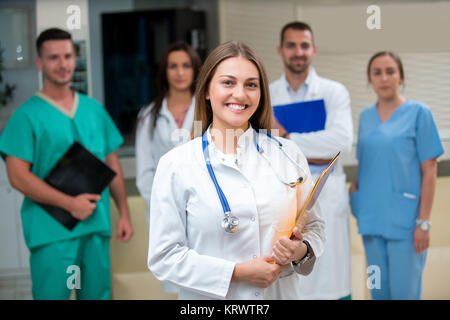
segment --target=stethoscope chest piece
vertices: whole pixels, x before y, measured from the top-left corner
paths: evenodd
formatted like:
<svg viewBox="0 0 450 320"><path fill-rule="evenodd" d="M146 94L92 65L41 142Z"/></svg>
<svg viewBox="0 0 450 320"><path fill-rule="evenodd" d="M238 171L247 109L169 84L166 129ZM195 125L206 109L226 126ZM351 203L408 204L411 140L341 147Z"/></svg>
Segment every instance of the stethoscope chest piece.
<svg viewBox="0 0 450 320"><path fill-rule="evenodd" d="M217 180L213 169L211 165L208 148L209 143L207 137L207 131L204 131L202 138L202 145L203 153L207 170L214 185L216 189L225 216L220 224L227 233L235 233L237 229L239 223L239 219L231 214L231 210L228 202L225 195L222 190ZM298 179L294 180L295 182L288 183L284 181L278 177L280 181L284 184L289 186L293 188L299 185L305 181L307 175L303 168L299 166L295 160L284 150L283 146L280 141L279 141L267 132L264 133L271 139L277 142L278 146L281 150L291 162L299 168L304 173L304 177L300 176ZM255 127L253 128L258 132L254 134L255 145L258 152L267 160L270 166L270 160L264 155L264 150L258 143L258 135L259 129Z"/></svg>
<svg viewBox="0 0 450 320"><path fill-rule="evenodd" d="M232 216L230 212L226 212L228 213L225 213L225 218L223 219L221 224L225 231L229 233L235 233L237 229L238 223L239 225L239 220L237 217L233 216Z"/></svg>

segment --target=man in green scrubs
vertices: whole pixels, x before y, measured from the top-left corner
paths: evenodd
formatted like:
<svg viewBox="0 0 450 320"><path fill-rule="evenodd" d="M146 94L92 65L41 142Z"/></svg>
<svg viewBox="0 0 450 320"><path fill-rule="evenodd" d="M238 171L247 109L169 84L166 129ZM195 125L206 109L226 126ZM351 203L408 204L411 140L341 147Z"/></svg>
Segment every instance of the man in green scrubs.
<svg viewBox="0 0 450 320"><path fill-rule="evenodd" d="M121 166L115 150L123 143L123 139L106 110L96 101L84 95L70 90L70 83L75 67L75 54L71 35L65 31L53 28L43 31L39 36L36 43L38 52L37 65L44 78L44 87L17 109L8 122L0 138L0 155L5 161L10 184L25 195L21 211L23 230L26 243L30 251L30 263L32 283L32 291L34 299L68 299L73 288L78 299L109 299L111 294L110 285L110 272L109 241L111 230L110 224L109 189L118 207L120 215L118 230L118 239L125 242L129 240L133 233L126 196ZM101 195L89 194L81 194L75 197L63 193L48 185L43 179L50 171L75 140L79 142L113 169L117 174L106 190ZM51 216L36 203L47 204L63 208L81 221L70 231Z"/></svg>

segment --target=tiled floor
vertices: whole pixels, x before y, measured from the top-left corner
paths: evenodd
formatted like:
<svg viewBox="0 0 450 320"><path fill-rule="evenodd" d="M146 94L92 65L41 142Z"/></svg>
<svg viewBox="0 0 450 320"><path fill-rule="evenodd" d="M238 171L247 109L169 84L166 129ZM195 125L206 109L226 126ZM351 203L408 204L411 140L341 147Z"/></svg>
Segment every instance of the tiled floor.
<svg viewBox="0 0 450 320"><path fill-rule="evenodd" d="M22 276L0 277L0 300L32 300L31 285L31 280L29 275L20 275Z"/></svg>

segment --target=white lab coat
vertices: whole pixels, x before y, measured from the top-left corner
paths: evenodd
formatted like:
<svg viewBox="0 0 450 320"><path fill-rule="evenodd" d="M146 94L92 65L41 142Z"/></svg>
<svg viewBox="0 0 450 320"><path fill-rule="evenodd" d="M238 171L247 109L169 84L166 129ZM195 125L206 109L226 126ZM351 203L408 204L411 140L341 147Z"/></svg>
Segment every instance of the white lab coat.
<svg viewBox="0 0 450 320"><path fill-rule="evenodd" d="M299 171L266 135L250 128L239 138L236 158L232 159L233 155L225 155L215 147L208 130L209 149L211 164L219 184L226 196L233 214L241 220L235 233L226 233L221 225L224 215L220 201L207 169L202 149L201 137L175 148L161 158L155 176L151 202L148 265L153 274L161 281L167 281L179 286L179 299L297 299L299 292L295 271L305 273L311 272L315 259L295 267L288 265L278 280L265 290L243 282L230 282L236 263L248 261L260 256L271 254L277 225L281 225L280 221L293 209L295 215L298 197L304 200L313 185L305 157L295 144L285 139L280 139L285 145L286 151L304 167L308 175L307 181L299 187L293 189L281 183L271 166L257 151L253 139L253 134L259 134L260 143L273 167L277 168L279 176L287 176L286 180L298 179ZM310 213L309 219L304 231L304 238L308 240L317 256L321 255L325 243L324 226L319 207L315 207Z"/></svg>
<svg viewBox="0 0 450 320"><path fill-rule="evenodd" d="M195 101L194 97L183 122L182 129L178 127L172 115L168 109L166 99L164 97L153 135L153 140L151 137L151 127L153 123L153 116L151 113L154 103L140 110L138 117L138 122L136 132L135 150L136 156L136 184L140 194L147 203L147 222L149 222L149 214L150 198L155 171L160 158L174 147L189 140L194 117Z"/></svg>
<svg viewBox="0 0 450 320"><path fill-rule="evenodd" d="M153 140L150 133L153 122L153 115L150 113L154 105L152 102L148 107L142 108L138 116L138 122L136 132L135 150L136 156L136 166L137 170L136 177L136 184L140 194L147 204L146 213L147 223L149 223L150 205L151 192L156 168L160 158L174 147L189 140L194 117L195 102L195 98L193 98L190 106L183 123L182 128L178 128L174 118L168 109L166 97L164 98L162 104L153 134ZM177 293L177 288L167 283L161 283L163 290L169 293Z"/></svg>
<svg viewBox="0 0 450 320"><path fill-rule="evenodd" d="M321 206L326 225L327 243L323 255L319 258L313 271L308 277L299 276L299 280L302 299L337 299L349 295L351 290L349 217L349 203L346 185L346 179L341 160L337 162L334 170L330 176L318 200ZM335 81L319 77L311 66L308 77L308 86L304 101L324 99L326 112L326 121L324 130L307 133L290 133L290 139L298 145L307 158L330 159L339 151L344 152L351 152L353 137L353 127L351 113L349 92L343 85ZM300 101L292 101L287 89L288 83L284 74L281 78L270 85L270 91L272 106L293 103ZM319 174L313 174L314 179L317 179Z"/></svg>

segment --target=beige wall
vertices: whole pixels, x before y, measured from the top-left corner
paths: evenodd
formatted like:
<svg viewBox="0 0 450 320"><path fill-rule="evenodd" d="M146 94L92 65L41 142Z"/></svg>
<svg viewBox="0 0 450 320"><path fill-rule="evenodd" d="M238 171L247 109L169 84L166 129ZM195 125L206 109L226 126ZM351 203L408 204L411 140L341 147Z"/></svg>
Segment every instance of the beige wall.
<svg viewBox="0 0 450 320"><path fill-rule="evenodd" d="M450 41L443 41L450 38L450 21L449 17L450 7L450 1L354 1L348 4L330 5L320 3L327 3L324 1L320 1L313 5L299 5L298 18L310 22L316 35L316 40L322 52L362 53L370 53L385 48L400 52L450 52ZM366 25L367 18L371 15L366 13L368 6L376 3L380 9L381 30L369 30Z"/></svg>
<svg viewBox="0 0 450 320"><path fill-rule="evenodd" d="M81 28L87 28L88 24L88 0L36 0L36 18L38 29L38 33L44 29L52 27L57 27L67 29L67 19L71 15L67 13L67 8L72 5L77 5L80 9L80 16Z"/></svg>
<svg viewBox="0 0 450 320"><path fill-rule="evenodd" d="M357 132L359 114L363 108L375 102L375 96L368 84L365 73L367 63L371 55L380 50L390 50L398 52L403 60L405 70L406 86L403 93L406 97L427 103L431 107L447 153L442 158L450 159L450 42L450 1L376 1L381 13L381 30L368 30L366 22L369 16L366 12L368 6L374 4L374 1L321 0L311 1L280 0L276 1L262 0L219 0L220 42L231 40L244 41L253 47L264 61L270 81L277 80L282 72L282 65L276 50L279 40L280 29L285 23L298 19L311 23L319 51L313 64L320 75L342 82L348 89L351 94L355 137ZM353 154L344 156L344 164L356 164Z"/></svg>

